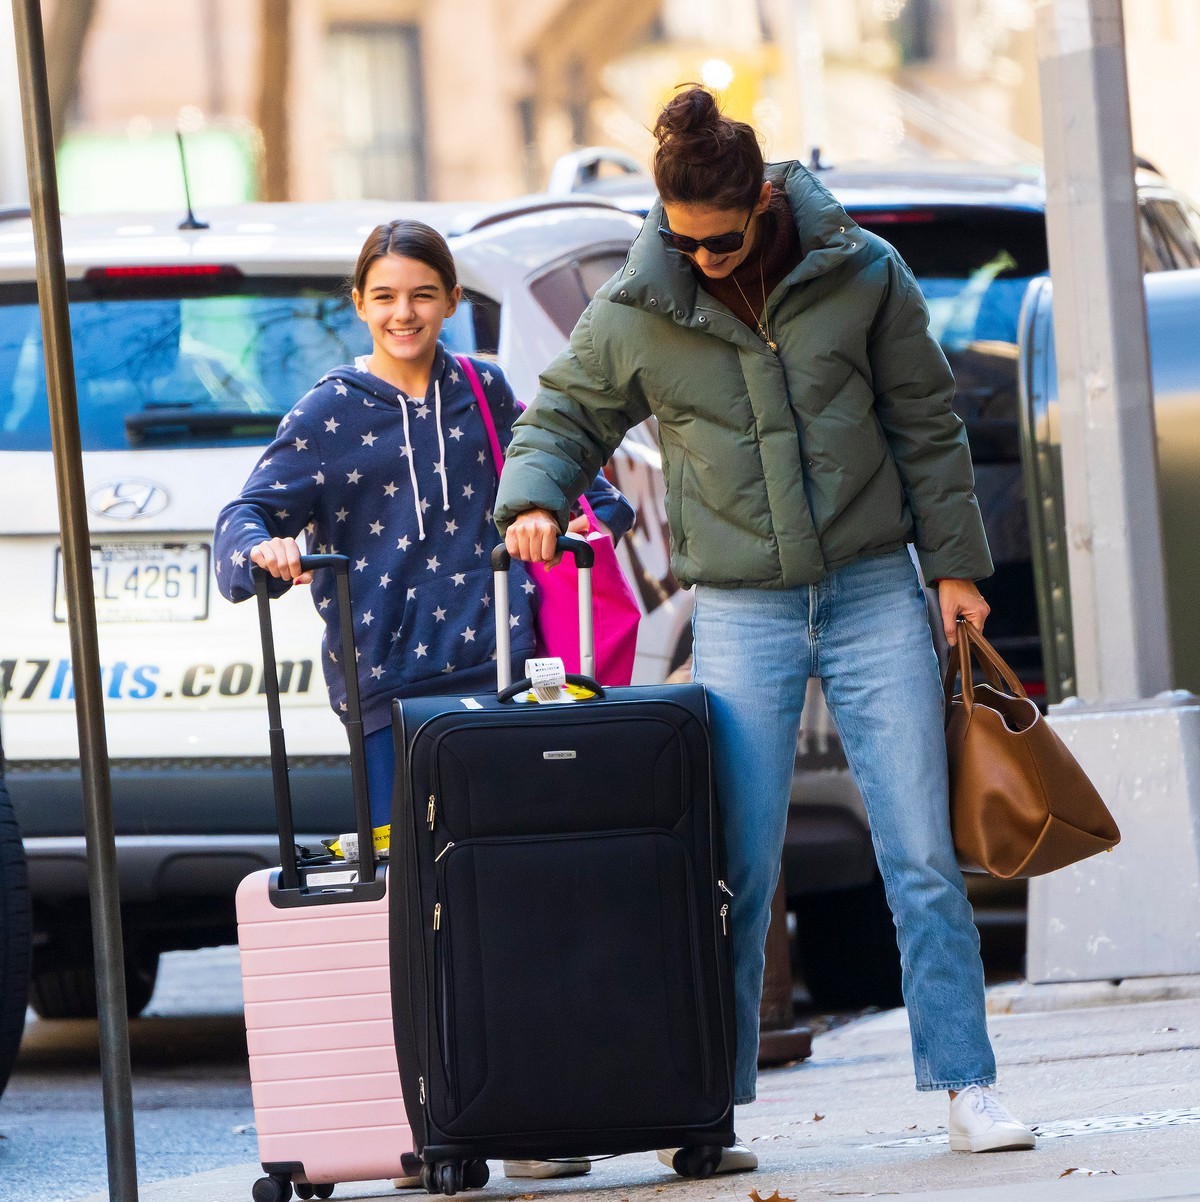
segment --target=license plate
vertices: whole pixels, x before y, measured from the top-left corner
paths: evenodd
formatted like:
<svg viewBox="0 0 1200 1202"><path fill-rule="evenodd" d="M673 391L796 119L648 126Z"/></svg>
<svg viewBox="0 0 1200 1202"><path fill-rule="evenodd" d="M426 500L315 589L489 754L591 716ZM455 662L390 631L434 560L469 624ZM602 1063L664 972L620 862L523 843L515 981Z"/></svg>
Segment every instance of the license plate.
<svg viewBox="0 0 1200 1202"><path fill-rule="evenodd" d="M186 622L204 620L208 615L210 572L210 547L201 543L151 544L138 543L105 543L91 546L91 555L97 622L104 623ZM65 622L67 618L62 553L60 548L56 555L54 621Z"/></svg>

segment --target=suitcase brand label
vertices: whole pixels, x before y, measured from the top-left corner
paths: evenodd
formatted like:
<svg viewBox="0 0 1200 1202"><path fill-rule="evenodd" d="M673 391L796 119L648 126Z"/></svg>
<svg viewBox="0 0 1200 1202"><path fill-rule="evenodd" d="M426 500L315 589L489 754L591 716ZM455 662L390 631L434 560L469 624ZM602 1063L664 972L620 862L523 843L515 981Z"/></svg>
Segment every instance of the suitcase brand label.
<svg viewBox="0 0 1200 1202"><path fill-rule="evenodd" d="M577 758L577 753L573 750L556 750L543 752L543 760L573 760Z"/></svg>

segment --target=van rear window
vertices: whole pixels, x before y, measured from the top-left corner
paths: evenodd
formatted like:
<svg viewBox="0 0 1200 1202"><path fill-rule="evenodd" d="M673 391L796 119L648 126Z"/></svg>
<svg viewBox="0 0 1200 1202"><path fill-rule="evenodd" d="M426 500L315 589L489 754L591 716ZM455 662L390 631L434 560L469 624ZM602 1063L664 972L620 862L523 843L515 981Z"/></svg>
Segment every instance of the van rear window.
<svg viewBox="0 0 1200 1202"><path fill-rule="evenodd" d="M123 295L119 281L107 280L101 290L84 281L71 287L71 322L82 446L85 452L159 446L228 446L268 442L278 421L328 369L370 352L371 340L364 324L358 319L340 278L277 278L235 279L215 291L211 281L198 288L176 280L155 290L136 280ZM40 317L29 286L0 288L0 450L46 451L51 448ZM443 329L443 341L458 353L488 352L495 321L494 305L465 301Z"/></svg>
<svg viewBox="0 0 1200 1202"><path fill-rule="evenodd" d="M976 342L1016 343L1018 316L1023 295L1030 280L1049 271L1044 214L1014 209L925 205L918 208L860 209L851 213L859 224L884 238L897 249L918 280L930 311L931 330L946 350L961 350Z"/></svg>

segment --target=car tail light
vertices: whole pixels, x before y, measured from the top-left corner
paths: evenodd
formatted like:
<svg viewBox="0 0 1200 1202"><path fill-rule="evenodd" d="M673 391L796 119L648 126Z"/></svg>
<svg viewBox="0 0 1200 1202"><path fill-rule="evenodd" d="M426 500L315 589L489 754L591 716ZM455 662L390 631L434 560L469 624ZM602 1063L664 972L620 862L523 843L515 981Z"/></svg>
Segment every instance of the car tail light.
<svg viewBox="0 0 1200 1202"><path fill-rule="evenodd" d="M906 210L874 210L852 211L851 215L861 226L929 223L936 220L936 213L932 210Z"/></svg>
<svg viewBox="0 0 1200 1202"><path fill-rule="evenodd" d="M238 268L229 265L211 264L179 264L175 265L146 265L95 267L87 270L84 278L91 282L140 280L151 281L223 277L228 278L240 278L242 274Z"/></svg>

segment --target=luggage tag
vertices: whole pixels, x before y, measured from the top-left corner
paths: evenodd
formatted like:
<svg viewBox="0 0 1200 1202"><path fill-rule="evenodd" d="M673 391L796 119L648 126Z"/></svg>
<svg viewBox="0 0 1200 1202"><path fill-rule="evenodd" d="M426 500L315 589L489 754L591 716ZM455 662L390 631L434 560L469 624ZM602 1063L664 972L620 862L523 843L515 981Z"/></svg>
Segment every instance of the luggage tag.
<svg viewBox="0 0 1200 1202"><path fill-rule="evenodd" d="M569 704L576 701L593 699L597 694L585 686L567 682L565 666L561 658L557 657L528 658L525 662L525 673L534 687L512 699L517 703Z"/></svg>
<svg viewBox="0 0 1200 1202"><path fill-rule="evenodd" d="M568 691L566 685L566 669L563 661L560 657L529 658L525 662L525 673L532 683L532 696L536 702L544 704L566 704L573 703L575 699Z"/></svg>

